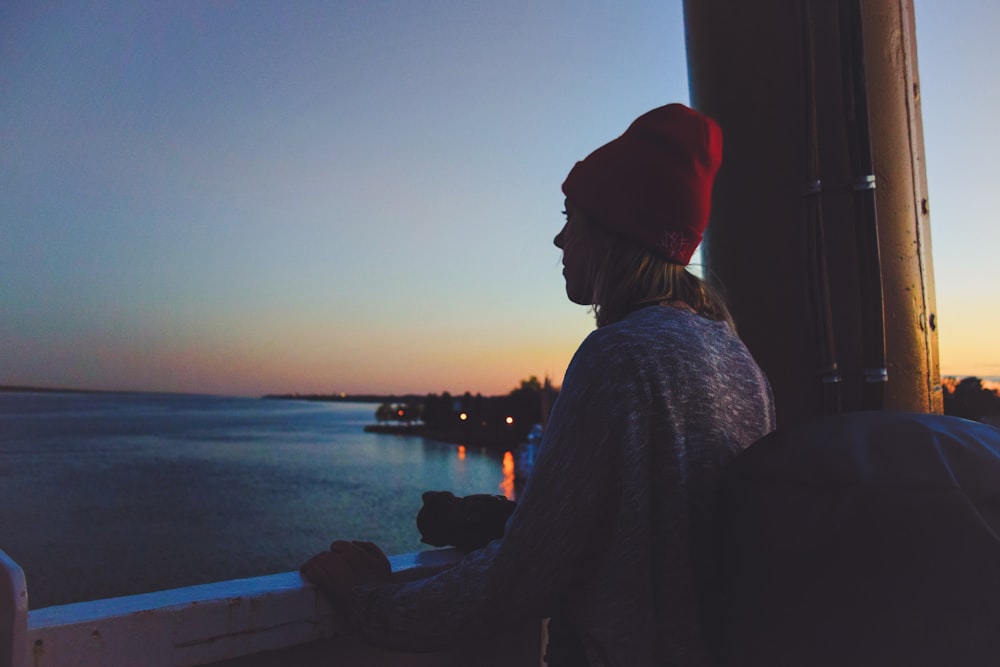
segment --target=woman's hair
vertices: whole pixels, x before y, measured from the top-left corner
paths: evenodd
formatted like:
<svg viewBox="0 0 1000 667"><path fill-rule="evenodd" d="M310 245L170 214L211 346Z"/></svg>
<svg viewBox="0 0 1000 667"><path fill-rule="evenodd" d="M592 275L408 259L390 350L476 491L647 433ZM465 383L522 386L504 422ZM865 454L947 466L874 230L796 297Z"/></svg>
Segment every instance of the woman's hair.
<svg viewBox="0 0 1000 667"><path fill-rule="evenodd" d="M735 326L721 293L716 289L687 270L684 265L672 263L639 245L606 230L600 225L584 217L578 228L580 234L588 237L583 240L591 249L588 269L593 287L592 308L599 327L619 321L631 312L645 306L659 304L682 305L703 316L727 323L735 332Z"/></svg>

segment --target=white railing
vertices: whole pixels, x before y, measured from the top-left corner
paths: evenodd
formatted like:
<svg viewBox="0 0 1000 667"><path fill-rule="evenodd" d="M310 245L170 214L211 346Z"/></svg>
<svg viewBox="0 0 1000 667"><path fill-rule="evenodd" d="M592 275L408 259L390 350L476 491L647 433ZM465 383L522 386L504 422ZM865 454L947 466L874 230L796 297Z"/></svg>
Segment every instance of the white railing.
<svg viewBox="0 0 1000 667"><path fill-rule="evenodd" d="M0 550L0 667L36 667L101 666L186 667L224 662L227 667L298 664L353 665L469 665L538 664L540 636L538 623L526 625L485 646L468 646L432 655L391 653L364 646L348 635L327 599L295 572L221 582L130 596L55 606L29 611L25 579L21 568ZM458 561L461 553L449 549L390 556L395 576L413 578Z"/></svg>

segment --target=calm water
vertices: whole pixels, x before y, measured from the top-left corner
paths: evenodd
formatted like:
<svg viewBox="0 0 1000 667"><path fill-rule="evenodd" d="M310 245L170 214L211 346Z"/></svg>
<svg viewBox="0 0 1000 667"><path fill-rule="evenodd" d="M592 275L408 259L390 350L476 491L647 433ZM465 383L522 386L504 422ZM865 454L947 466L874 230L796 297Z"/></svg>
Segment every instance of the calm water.
<svg viewBox="0 0 1000 667"><path fill-rule="evenodd" d="M25 569L31 608L291 570L335 538L368 539L380 544L389 554L422 549L414 521L424 489L446 489L458 494L502 492L504 478L500 461L476 450L459 457L457 447L413 437L363 433L363 426L373 421L375 405L146 394L25 394L0 392L0 547Z"/></svg>

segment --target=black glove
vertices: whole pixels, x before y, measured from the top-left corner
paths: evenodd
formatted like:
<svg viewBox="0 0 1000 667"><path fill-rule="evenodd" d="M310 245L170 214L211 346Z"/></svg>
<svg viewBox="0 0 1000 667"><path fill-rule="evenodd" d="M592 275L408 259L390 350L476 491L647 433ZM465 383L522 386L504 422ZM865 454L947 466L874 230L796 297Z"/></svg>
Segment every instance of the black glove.
<svg viewBox="0 0 1000 667"><path fill-rule="evenodd" d="M507 520L517 504L501 495L476 494L460 498L447 491L427 491L422 494L423 505L415 519L424 543L436 546L455 546L467 553L503 536Z"/></svg>

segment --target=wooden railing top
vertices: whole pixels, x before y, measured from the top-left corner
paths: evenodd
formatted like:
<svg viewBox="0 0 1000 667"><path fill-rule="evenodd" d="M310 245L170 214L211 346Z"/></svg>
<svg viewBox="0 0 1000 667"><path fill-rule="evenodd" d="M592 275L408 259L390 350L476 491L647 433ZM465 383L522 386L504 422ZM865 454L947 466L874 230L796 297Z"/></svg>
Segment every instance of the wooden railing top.
<svg viewBox="0 0 1000 667"><path fill-rule="evenodd" d="M149 593L55 606L29 611L24 575L20 567L0 550L0 667L52 667L102 665L142 665L146 667L181 667L208 664L335 637L344 632L327 599L295 572L227 581ZM390 557L394 572L410 577L451 564L462 557L458 551L449 549L404 554Z"/></svg>

